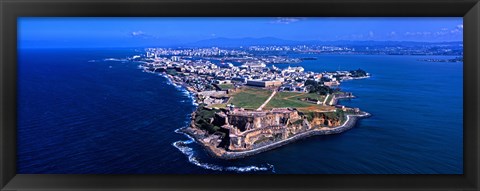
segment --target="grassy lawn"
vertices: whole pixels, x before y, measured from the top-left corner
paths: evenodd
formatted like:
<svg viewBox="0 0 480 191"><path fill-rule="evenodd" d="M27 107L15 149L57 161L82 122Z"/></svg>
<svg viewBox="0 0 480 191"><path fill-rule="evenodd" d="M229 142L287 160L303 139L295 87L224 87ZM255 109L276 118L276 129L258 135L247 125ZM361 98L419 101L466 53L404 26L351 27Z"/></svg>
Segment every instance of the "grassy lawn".
<svg viewBox="0 0 480 191"><path fill-rule="evenodd" d="M212 108L217 108L221 109L222 108L226 108L227 106L227 104L213 104L209 106Z"/></svg>
<svg viewBox="0 0 480 191"><path fill-rule="evenodd" d="M305 94L306 93L290 92L277 92L277 94L273 97L283 98L281 99L286 98L295 97L300 96Z"/></svg>
<svg viewBox="0 0 480 191"><path fill-rule="evenodd" d="M300 101L301 100L295 101L297 100L281 99L273 97L270 101L266 106L265 109L279 108L290 107L296 108L303 107L307 107L311 105L313 105L309 103Z"/></svg>
<svg viewBox="0 0 480 191"><path fill-rule="evenodd" d="M300 99L308 97L308 98L315 99L322 101L325 99L325 96L320 95L313 93L307 93L289 92L279 92L274 96L282 99L287 99L295 101L300 101Z"/></svg>
<svg viewBox="0 0 480 191"><path fill-rule="evenodd" d="M313 93L307 93L309 94L305 94L299 98L306 97L313 99L316 99L322 101L324 100L326 96L324 95L320 95Z"/></svg>
<svg viewBox="0 0 480 191"><path fill-rule="evenodd" d="M234 98L231 98L229 103L234 105L237 107L242 107L248 109L256 109L262 105L268 98L271 95L272 91L258 88L251 88L245 87L240 90L232 95L230 95Z"/></svg>
<svg viewBox="0 0 480 191"><path fill-rule="evenodd" d="M306 97L323 101L326 97L317 94L311 93L284 92L277 92L273 98L270 101L264 108L266 110L274 108L282 108L289 107L296 108L301 111L325 111L330 110L334 107L320 105L299 100ZM237 107L242 107L248 109L256 109L262 105L268 98L271 95L272 91L259 88L245 87L230 96L232 96L229 103L234 105ZM222 108L223 105L216 105L211 107L217 107Z"/></svg>
<svg viewBox="0 0 480 191"><path fill-rule="evenodd" d="M336 108L332 106L316 105L312 105L308 107L296 108L299 110L297 111L304 112L321 112L334 111L335 109Z"/></svg>
<svg viewBox="0 0 480 191"><path fill-rule="evenodd" d="M268 104L267 103L266 109L276 108L283 107L293 107L295 108L308 107L316 104L311 103L303 101L299 100L307 97L310 98L320 100L322 101L325 97L326 96L321 96L317 94L311 93L307 93L287 92L278 92L271 100Z"/></svg>
<svg viewBox="0 0 480 191"><path fill-rule="evenodd" d="M218 85L222 90L233 89L234 87L234 85L232 84L220 84Z"/></svg>

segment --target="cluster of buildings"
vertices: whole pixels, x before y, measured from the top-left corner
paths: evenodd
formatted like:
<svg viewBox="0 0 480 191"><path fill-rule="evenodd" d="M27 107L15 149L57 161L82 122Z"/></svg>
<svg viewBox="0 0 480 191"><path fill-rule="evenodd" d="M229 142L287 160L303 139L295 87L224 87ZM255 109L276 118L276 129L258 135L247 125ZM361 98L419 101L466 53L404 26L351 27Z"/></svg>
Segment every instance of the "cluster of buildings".
<svg viewBox="0 0 480 191"><path fill-rule="evenodd" d="M252 46L248 47L249 53L253 53L258 52L263 53L268 52L295 53L318 54L362 54L385 55L452 55L463 56L463 44L454 42L436 43L420 43L398 42L394 43L376 42L352 43L347 42L342 45L301 45L279 46Z"/></svg>
<svg viewBox="0 0 480 191"><path fill-rule="evenodd" d="M248 50L253 51L265 52L278 51L299 52L324 52L345 51L355 51L355 48L338 46L328 46L308 45L297 45L295 46L252 46L248 47Z"/></svg>
<svg viewBox="0 0 480 191"><path fill-rule="evenodd" d="M200 107L204 112L196 112L192 119L191 126L184 131L194 137L214 155L219 157L230 158L242 157L242 152L249 151L262 152L281 141L295 140L311 133L339 133L350 126L339 126L346 119L343 112L352 112L357 114L361 111L338 106L332 110L318 111L313 110L308 113L299 112L296 108L273 108L269 110L249 110L227 105L231 97L230 91L236 91L237 87L246 86L252 86L280 91L309 92L312 85L329 87L338 86L342 80L354 78L357 72L342 71L328 72L308 72L302 67L277 67L263 59L264 57L253 57L240 51L236 52L232 50L223 50L215 48L207 49L187 49L183 50L161 49L147 49L147 53L143 67L145 71L165 73L176 84L180 84L197 95L197 103L205 104L210 107ZM244 58L240 65L213 63L212 58L224 59L230 57ZM330 102L335 102L336 95L339 99L353 97L348 93L341 94L330 94ZM321 101L305 97L303 101L319 105ZM225 104L226 107L214 107L218 104ZM225 84L229 85L228 91L223 88ZM273 90L272 97L277 92ZM205 114L213 111L213 114Z"/></svg>
<svg viewBox="0 0 480 191"><path fill-rule="evenodd" d="M147 48L146 51L146 56L148 57L165 56L182 56L199 57L220 56L239 56L248 55L250 54L246 52L241 50L235 49L221 49L217 47L213 47L209 48L197 48L183 49L161 48Z"/></svg>
<svg viewBox="0 0 480 191"><path fill-rule="evenodd" d="M243 86L253 86L265 88L276 89L280 91L285 91L308 92L309 90L305 83L309 79L317 82L321 85L332 87L340 85L340 81L352 78L349 71L321 72L323 73L311 72L306 72L303 67L288 67L281 69L273 65L268 66L265 62L259 60L246 62L239 66L235 66L232 64L224 64L220 66L209 60L199 59L192 59L187 56L164 56L160 57L156 54L153 58L149 58L152 62L147 62L143 65L146 70L156 72L165 72L171 76L178 83L182 83L197 92L214 90L219 89L213 84L231 84L236 87ZM147 53L148 55L159 53L158 48L155 53ZM189 53L192 50L184 50ZM159 52L168 51L169 50L163 50ZM218 50L213 48L212 50Z"/></svg>

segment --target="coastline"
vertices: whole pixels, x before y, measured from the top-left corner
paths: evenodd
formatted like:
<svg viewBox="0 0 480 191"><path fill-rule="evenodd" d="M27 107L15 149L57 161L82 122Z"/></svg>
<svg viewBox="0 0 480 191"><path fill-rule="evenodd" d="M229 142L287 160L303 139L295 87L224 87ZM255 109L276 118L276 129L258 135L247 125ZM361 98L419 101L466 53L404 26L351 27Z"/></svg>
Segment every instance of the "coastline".
<svg viewBox="0 0 480 191"><path fill-rule="evenodd" d="M212 146L212 145L205 143L202 139L199 134L195 133L198 129L195 129L193 120L195 116L195 112L192 112L190 116L190 122L188 126L177 129L176 132L182 133L189 137L193 138L194 142L199 143L206 152L211 156L221 159L229 160L238 159L250 156L271 150L308 137L319 135L325 135L338 134L347 131L354 127L359 119L369 117L372 115L364 111L360 114L355 115L351 114L346 115L347 119L343 124L336 127L330 128L325 128L315 129L300 133L284 140L279 141L250 150L246 151L241 151L235 152L227 151ZM160 73L160 75L168 79L168 81L176 87L181 88L189 93L192 99L193 106L199 107L195 96L197 92L187 86L185 83L176 81L172 76L164 73ZM347 99L354 98L354 96L351 97L339 98L334 97L331 101L337 102L340 99Z"/></svg>
<svg viewBox="0 0 480 191"><path fill-rule="evenodd" d="M210 144L206 144L195 132L194 127L192 127L192 123L190 126L179 129L179 131L187 134L191 137L197 142L201 144L206 151L212 156L217 158L229 160L242 158L253 155L257 154L277 148L296 141L309 137L317 135L325 135L338 134L349 130L354 127L359 119L364 118L371 116L372 115L364 111L362 115L346 115L347 119L342 125L332 128L325 128L310 130L293 136L284 140L279 141L274 143L250 150L246 151L233 152L227 151L212 147Z"/></svg>

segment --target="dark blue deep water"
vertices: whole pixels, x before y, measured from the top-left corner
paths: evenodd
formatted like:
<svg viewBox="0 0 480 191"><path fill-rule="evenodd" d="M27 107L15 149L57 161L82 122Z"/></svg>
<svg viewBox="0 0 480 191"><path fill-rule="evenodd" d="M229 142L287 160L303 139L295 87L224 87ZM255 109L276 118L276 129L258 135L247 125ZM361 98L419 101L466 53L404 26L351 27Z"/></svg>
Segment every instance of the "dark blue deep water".
<svg viewBox="0 0 480 191"><path fill-rule="evenodd" d="M336 55L318 55L318 60L310 60L290 66L302 66L308 71L351 70L361 68L372 74L372 78L345 82L340 87L357 95L356 99L341 101L344 105L356 107L371 113L372 117L360 121L355 128L338 135L312 137L283 147L247 158L231 161L225 161L211 158L195 143L186 136L174 131L187 125L190 113L195 109L190 95L184 89L174 86L165 78L154 74L142 72L138 67L139 63L129 62L122 59L142 53L132 49L25 49L19 50L18 81L18 158L17 171L22 174L151 174L192 173L196 174L225 173L348 174L463 174L463 149L462 145L463 129L463 88L462 63L422 62L417 59L436 58L431 56ZM172 144L180 140L183 146L178 148ZM276 65L283 68L289 65Z"/></svg>

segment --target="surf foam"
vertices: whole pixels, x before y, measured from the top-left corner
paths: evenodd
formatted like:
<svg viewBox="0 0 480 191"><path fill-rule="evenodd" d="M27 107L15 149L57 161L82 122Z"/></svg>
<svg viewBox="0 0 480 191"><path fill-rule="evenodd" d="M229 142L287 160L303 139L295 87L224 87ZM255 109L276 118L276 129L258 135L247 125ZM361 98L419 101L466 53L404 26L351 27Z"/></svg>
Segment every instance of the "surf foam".
<svg viewBox="0 0 480 191"><path fill-rule="evenodd" d="M190 163L194 164L195 165L208 170L221 171L245 172L260 171L270 171L274 173L275 173L275 170L273 165L267 163L266 165L262 166L224 166L213 164L202 162L199 159L196 155L196 153L193 148L192 148L187 145L191 144L195 143L195 142L194 138L187 134L180 131L180 129L178 129L174 132L187 136L189 140L181 141L177 141L172 144L175 147L179 150L185 155L186 155Z"/></svg>
<svg viewBox="0 0 480 191"><path fill-rule="evenodd" d="M196 153L193 148L192 148L187 145L195 143L194 138L185 133L181 132L180 129L176 129L175 132L187 136L190 140L178 141L171 144L180 151L187 156L189 162L195 165L208 170L223 171L243 172L262 171L270 171L276 173L273 165L267 163L266 165L262 166L224 166L202 162L200 160L196 155ZM199 105L196 103L194 94L182 86L175 83L167 76L163 74L158 75L167 78L167 85L173 85L177 90L181 91L184 95L189 97L192 101L192 105L197 106ZM190 121L191 115L189 115L185 125L189 125Z"/></svg>

